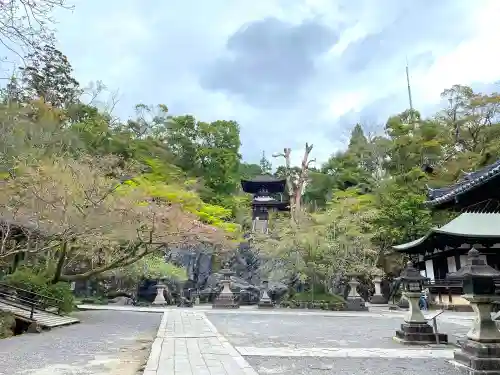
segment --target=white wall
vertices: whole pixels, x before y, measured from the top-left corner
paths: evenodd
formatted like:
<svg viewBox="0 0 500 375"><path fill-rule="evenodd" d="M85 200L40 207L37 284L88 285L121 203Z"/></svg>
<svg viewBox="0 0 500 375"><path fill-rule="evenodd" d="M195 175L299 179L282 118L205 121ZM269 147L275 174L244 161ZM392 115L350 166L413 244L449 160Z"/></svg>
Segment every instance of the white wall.
<svg viewBox="0 0 500 375"><path fill-rule="evenodd" d="M431 281L435 280L434 276L433 261L434 260L430 259L425 261L425 265L427 276Z"/></svg>
<svg viewBox="0 0 500 375"><path fill-rule="evenodd" d="M447 258L448 272L449 273L456 272L457 270L456 265L455 256L452 256Z"/></svg>

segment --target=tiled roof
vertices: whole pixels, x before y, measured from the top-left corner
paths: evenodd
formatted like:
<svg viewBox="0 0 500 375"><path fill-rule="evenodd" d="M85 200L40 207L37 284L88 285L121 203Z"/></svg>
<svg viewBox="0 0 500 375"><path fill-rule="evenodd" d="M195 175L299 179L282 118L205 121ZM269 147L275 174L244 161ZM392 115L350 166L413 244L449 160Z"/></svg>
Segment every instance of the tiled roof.
<svg viewBox="0 0 500 375"><path fill-rule="evenodd" d="M496 213L471 213L467 212L460 215L448 223L439 228L435 227L430 230L426 235L408 243L392 246L393 250L406 253L417 252L422 248L431 249L432 239L443 235L447 238L451 237L469 239L491 239L500 238L498 230L500 226L500 214Z"/></svg>
<svg viewBox="0 0 500 375"><path fill-rule="evenodd" d="M278 178L273 176L269 174L262 174L264 175L259 175L254 177L254 178L248 180L244 180L242 181L249 182L254 182L259 183L264 182L283 182L287 181L283 178Z"/></svg>
<svg viewBox="0 0 500 375"><path fill-rule="evenodd" d="M453 185L447 187L435 189L428 188L428 196L429 200L425 202L426 205L433 206L453 200L458 195L470 191L492 179L500 175L500 159L497 162L489 166L475 172L467 173L464 178Z"/></svg>

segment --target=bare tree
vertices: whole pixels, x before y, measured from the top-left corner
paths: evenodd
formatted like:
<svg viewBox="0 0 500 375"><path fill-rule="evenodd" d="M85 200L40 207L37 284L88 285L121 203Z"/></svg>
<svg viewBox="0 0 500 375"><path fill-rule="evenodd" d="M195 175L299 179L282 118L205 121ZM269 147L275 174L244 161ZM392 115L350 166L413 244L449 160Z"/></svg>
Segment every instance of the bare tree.
<svg viewBox="0 0 500 375"><path fill-rule="evenodd" d="M52 16L53 11L59 9L72 9L72 6L67 5L67 0L2 0L0 3L0 45L21 58L31 52L39 46L43 44L50 44L54 43L53 26L56 22Z"/></svg>
<svg viewBox="0 0 500 375"><path fill-rule="evenodd" d="M112 91L101 81L99 80L95 82L90 82L84 89L81 97L86 99L87 104L99 108L103 112L107 114L110 118L112 123L119 120L117 117L113 117L113 113L116 106L119 102L119 90ZM102 98L103 95L107 95L107 99Z"/></svg>
<svg viewBox="0 0 500 375"><path fill-rule="evenodd" d="M292 219L297 222L301 211L301 199L308 180L308 173L310 164L315 162L317 159L309 159L310 152L312 151L313 145L306 142L303 158L302 158L300 170L297 176L293 176L292 171L290 158L291 152L291 148L284 148L284 152L273 154L273 157L283 157L285 161L287 188L290 195L290 202Z"/></svg>

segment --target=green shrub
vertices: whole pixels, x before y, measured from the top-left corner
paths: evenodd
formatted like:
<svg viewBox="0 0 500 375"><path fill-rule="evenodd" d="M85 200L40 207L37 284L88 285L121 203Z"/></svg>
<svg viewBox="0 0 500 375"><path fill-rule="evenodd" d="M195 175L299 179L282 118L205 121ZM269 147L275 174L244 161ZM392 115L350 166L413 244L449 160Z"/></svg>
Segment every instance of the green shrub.
<svg viewBox="0 0 500 375"><path fill-rule="evenodd" d="M74 306L74 297L69 284L65 282L59 282L53 285L48 278L42 274L35 273L31 270L26 268L20 268L14 272L14 273L4 276L3 282L14 287L23 289L27 291L41 295L36 299L45 307L57 307L61 311L66 313L71 312ZM29 295L24 296L20 295L22 297L29 298ZM53 301L52 299L56 299L58 301Z"/></svg>
<svg viewBox="0 0 500 375"><path fill-rule="evenodd" d="M346 303L342 296L325 293L314 293L308 292L303 292L294 294L292 299L296 301L311 302L318 302L320 301L338 303Z"/></svg>
<svg viewBox="0 0 500 375"><path fill-rule="evenodd" d="M49 285L48 290L48 296L56 299L60 301L57 305L59 309L63 312L68 313L72 311L74 307L74 296L69 283L65 282L57 282L59 283Z"/></svg>

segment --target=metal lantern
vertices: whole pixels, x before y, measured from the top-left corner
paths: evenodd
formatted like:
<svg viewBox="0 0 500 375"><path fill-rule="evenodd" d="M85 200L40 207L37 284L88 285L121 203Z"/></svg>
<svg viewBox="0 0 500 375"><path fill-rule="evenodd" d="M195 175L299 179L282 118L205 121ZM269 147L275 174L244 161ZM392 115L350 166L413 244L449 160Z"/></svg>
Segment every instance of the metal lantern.
<svg viewBox="0 0 500 375"><path fill-rule="evenodd" d="M401 280L404 290L404 291L412 293L418 293L422 291L424 284L428 279L420 274L420 272L414 267L412 262L408 262L406 268L402 271L399 279Z"/></svg>
<svg viewBox="0 0 500 375"><path fill-rule="evenodd" d="M468 253L468 260L467 264L452 274L448 275L448 278L458 278L463 280L463 293L466 295L494 295L496 290L495 283L495 278L500 278L500 272L487 265L484 259L480 258L480 252L473 248Z"/></svg>

